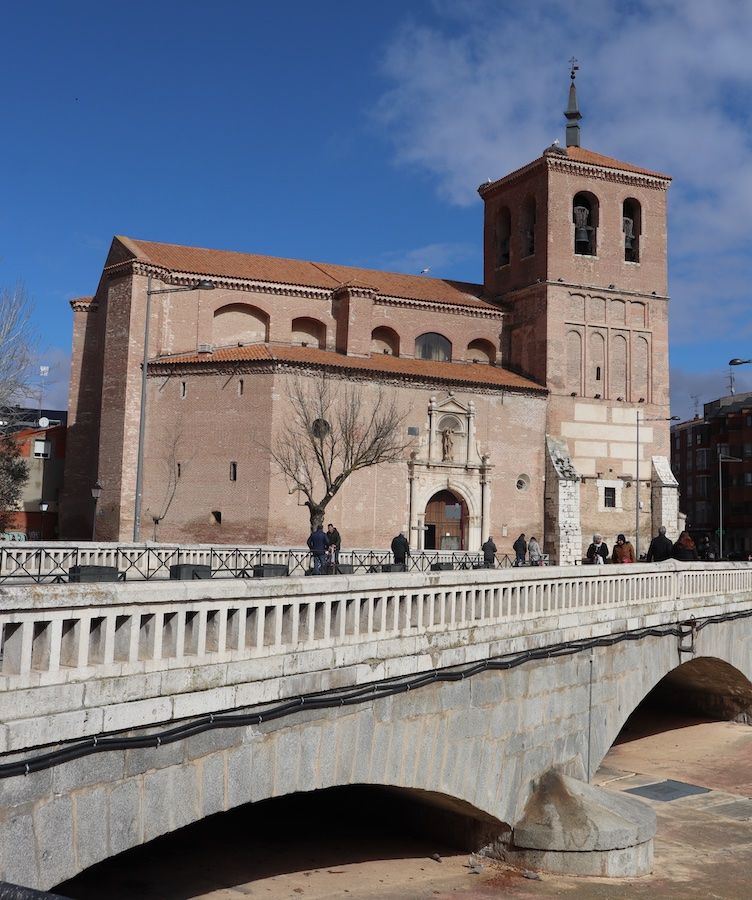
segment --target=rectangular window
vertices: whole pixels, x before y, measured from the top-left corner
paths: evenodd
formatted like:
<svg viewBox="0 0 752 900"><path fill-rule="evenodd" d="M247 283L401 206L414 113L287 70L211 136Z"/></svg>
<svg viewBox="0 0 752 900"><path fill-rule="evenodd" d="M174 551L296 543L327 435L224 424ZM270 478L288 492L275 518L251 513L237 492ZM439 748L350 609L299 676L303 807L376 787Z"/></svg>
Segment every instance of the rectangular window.
<svg viewBox="0 0 752 900"><path fill-rule="evenodd" d="M234 483L237 479L237 462L233 461L230 464L230 481Z"/></svg>
<svg viewBox="0 0 752 900"><path fill-rule="evenodd" d="M687 482L686 489L686 494L687 498L691 498L693 495L693 483L691 480Z"/></svg>
<svg viewBox="0 0 752 900"><path fill-rule="evenodd" d="M33 454L35 458L49 459L51 451L51 443L49 440L39 439L34 440Z"/></svg>
<svg viewBox="0 0 752 900"><path fill-rule="evenodd" d="M176 474L177 478L180 478L182 473L181 470L181 463L177 461L176 466Z"/></svg>
<svg viewBox="0 0 752 900"><path fill-rule="evenodd" d="M748 472L744 473L744 486L747 487L752 486L752 472Z"/></svg>
<svg viewBox="0 0 752 900"><path fill-rule="evenodd" d="M701 431L697 430L695 433L695 444L698 445L702 443L702 435Z"/></svg>
<svg viewBox="0 0 752 900"><path fill-rule="evenodd" d="M704 469L708 468L708 448L702 448L695 451L696 460L696 467L699 469Z"/></svg>
<svg viewBox="0 0 752 900"><path fill-rule="evenodd" d="M709 476L699 476L697 479L697 497L703 498L707 498L709 495L709 486L710 480Z"/></svg>
<svg viewBox="0 0 752 900"><path fill-rule="evenodd" d="M182 399L186 398L187 394L187 385L186 381L181 381L180 384L180 395L181 399Z"/></svg>
<svg viewBox="0 0 752 900"><path fill-rule="evenodd" d="M238 382L238 396L243 396L244 390L244 381L241 377Z"/></svg>
<svg viewBox="0 0 752 900"><path fill-rule="evenodd" d="M604 508L616 508L616 489L613 487L604 487Z"/></svg>
<svg viewBox="0 0 752 900"><path fill-rule="evenodd" d="M743 456L749 458L747 457L752 457L752 443L744 443L743 448Z"/></svg>
<svg viewBox="0 0 752 900"><path fill-rule="evenodd" d="M723 456L729 455L729 443L719 443L717 446L717 453Z"/></svg>

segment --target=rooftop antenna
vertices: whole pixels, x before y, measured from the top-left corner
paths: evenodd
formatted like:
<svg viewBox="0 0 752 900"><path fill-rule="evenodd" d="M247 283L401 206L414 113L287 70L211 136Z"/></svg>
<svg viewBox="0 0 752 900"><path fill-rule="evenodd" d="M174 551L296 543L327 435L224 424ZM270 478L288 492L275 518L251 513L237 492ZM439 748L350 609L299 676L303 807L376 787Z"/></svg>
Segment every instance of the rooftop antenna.
<svg viewBox="0 0 752 900"><path fill-rule="evenodd" d="M695 419L699 418L699 395L693 393L690 397L693 403L693 414Z"/></svg>
<svg viewBox="0 0 752 900"><path fill-rule="evenodd" d="M49 375L50 369L49 365L40 365L39 370L40 379L39 386L39 411L40 415L43 408L43 404L45 385L45 381Z"/></svg>
<svg viewBox="0 0 752 900"><path fill-rule="evenodd" d="M579 112L575 84L576 74L579 69L578 61L574 56L569 60L570 66L570 82L568 103L568 107L564 114L567 120L566 131L566 146L580 146L580 127L579 122L582 117L581 113Z"/></svg>
<svg viewBox="0 0 752 900"><path fill-rule="evenodd" d="M730 395L735 395L736 391L735 388L735 376L733 370L729 367L729 372L727 377L728 379L728 386Z"/></svg>

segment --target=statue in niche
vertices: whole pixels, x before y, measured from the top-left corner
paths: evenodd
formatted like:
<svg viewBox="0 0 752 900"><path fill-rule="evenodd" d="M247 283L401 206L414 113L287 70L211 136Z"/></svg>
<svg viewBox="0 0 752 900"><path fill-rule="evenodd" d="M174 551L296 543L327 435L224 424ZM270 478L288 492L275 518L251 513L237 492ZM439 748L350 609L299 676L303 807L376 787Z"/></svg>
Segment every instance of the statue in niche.
<svg viewBox="0 0 752 900"><path fill-rule="evenodd" d="M453 430L447 426L442 432L442 461L451 461L453 458Z"/></svg>

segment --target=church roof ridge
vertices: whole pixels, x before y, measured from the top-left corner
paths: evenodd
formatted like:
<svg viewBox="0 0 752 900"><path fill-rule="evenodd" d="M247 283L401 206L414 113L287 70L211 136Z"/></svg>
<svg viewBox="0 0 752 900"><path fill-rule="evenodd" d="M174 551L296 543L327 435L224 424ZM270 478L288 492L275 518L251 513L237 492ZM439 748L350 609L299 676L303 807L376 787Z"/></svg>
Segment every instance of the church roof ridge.
<svg viewBox="0 0 752 900"><path fill-rule="evenodd" d="M395 376L418 377L438 381L485 385L491 387L549 393L543 385L503 367L474 362L446 362L400 357L384 354L372 354L367 357L348 356L334 351L311 347L257 343L215 349L211 352L187 352L151 359L149 366L204 365L246 362L271 362L294 363Z"/></svg>
<svg viewBox="0 0 752 900"><path fill-rule="evenodd" d="M138 261L172 271L177 271L203 277L214 276L305 286L333 291L346 285L370 286L382 296L498 310L497 306L485 296L482 284L351 266L233 251L149 241L119 235L115 238Z"/></svg>

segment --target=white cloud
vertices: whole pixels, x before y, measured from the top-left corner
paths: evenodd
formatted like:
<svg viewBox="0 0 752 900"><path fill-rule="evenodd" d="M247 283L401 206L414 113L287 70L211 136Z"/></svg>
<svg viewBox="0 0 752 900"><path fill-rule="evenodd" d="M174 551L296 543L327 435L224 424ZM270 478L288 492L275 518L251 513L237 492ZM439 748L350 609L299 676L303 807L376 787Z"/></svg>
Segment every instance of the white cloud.
<svg viewBox="0 0 752 900"><path fill-rule="evenodd" d="M692 345L712 336L748 336L752 330L747 287L750 266L749 211L752 207L752 133L747 88L752 79L752 5L734 0L654 0L625 7L614 0L585 0L576 4L552 0L523 5L482 0L436 0L433 17L422 22L405 21L383 54L383 73L388 85L374 114L392 140L398 162L431 174L446 201L462 206L477 202L476 187L488 178L496 178L537 157L556 138L563 139L563 117L568 81L566 60L574 53L581 61L578 85L584 146L674 175L670 196L672 343Z"/></svg>
<svg viewBox="0 0 752 900"><path fill-rule="evenodd" d="M405 251L382 254L374 264L378 268L410 274L421 274L425 268L430 268L429 276L442 278L443 271L448 267L476 256L478 248L469 242L445 242L431 244Z"/></svg>

